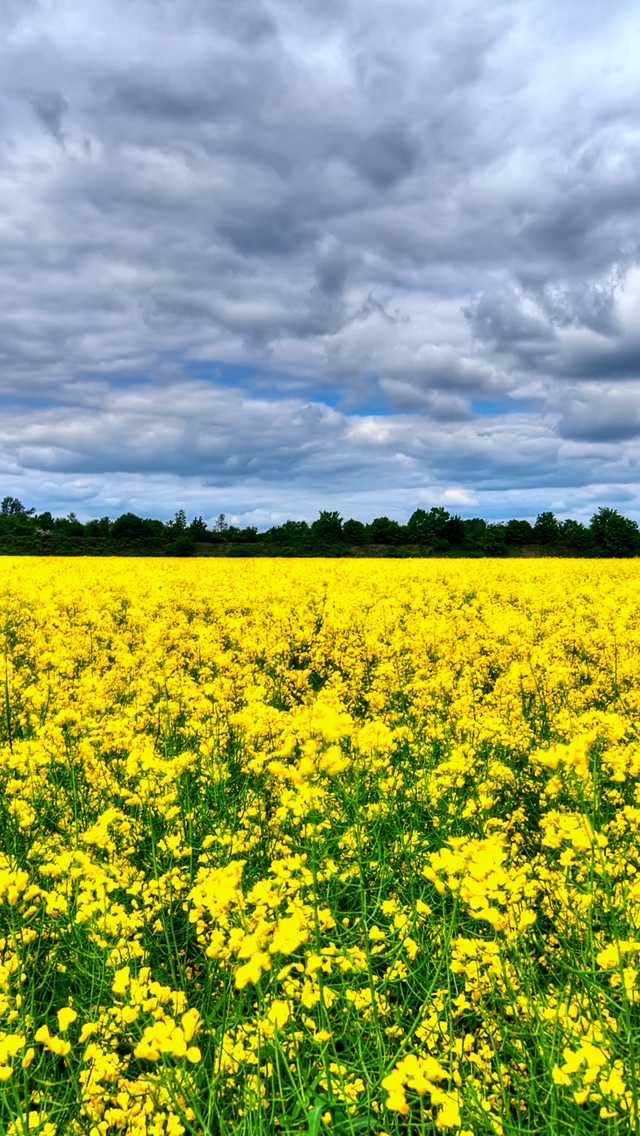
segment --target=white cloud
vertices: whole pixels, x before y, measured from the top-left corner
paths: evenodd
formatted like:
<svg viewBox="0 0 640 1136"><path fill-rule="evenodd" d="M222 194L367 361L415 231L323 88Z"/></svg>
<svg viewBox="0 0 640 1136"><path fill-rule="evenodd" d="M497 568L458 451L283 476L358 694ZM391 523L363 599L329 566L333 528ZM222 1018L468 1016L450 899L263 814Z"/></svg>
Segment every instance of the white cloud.
<svg viewBox="0 0 640 1136"><path fill-rule="evenodd" d="M594 0L496 0L492 3L395 0L117 0L23 0L0 11L0 392L5 410L0 428L0 462L5 490L44 504L82 499L89 510L148 501L164 512L181 502L207 501L212 484L232 509L276 516L313 511L336 499L347 513L383 508L404 516L418 496L472 510L589 508L595 491L638 512L634 485L638 457L640 142L635 6L622 0L604 6Z"/></svg>

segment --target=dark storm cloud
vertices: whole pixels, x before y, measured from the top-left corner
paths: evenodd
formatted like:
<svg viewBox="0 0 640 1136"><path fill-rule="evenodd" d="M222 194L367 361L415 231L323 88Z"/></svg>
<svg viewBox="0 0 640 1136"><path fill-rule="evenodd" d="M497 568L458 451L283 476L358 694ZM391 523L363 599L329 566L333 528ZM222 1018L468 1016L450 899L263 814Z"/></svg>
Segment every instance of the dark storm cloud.
<svg viewBox="0 0 640 1136"><path fill-rule="evenodd" d="M32 96L31 101L35 113L51 133L55 140L62 143L63 137L61 127L63 115L69 108L69 104L59 91L49 91L41 90Z"/></svg>
<svg viewBox="0 0 640 1136"><path fill-rule="evenodd" d="M51 494L107 501L111 484L132 501L143 484L184 485L192 497L212 483L242 496L242 486L268 486L273 514L298 486L301 509L323 504L325 491L368 502L367 493L389 494L399 513L415 498L510 506L583 501L588 509L598 485L636 501L640 360L640 138L635 7L622 0L604 6L596 0L494 0L490 3L399 0L23 0L0 7L0 358L5 406L0 462L7 491L47 484ZM211 376L194 384L194 367Z"/></svg>
<svg viewBox="0 0 640 1136"><path fill-rule="evenodd" d="M377 189L387 189L405 178L416 166L418 155L417 148L411 139L403 122L395 125L380 126L369 136L357 140L354 149L355 164L360 173Z"/></svg>
<svg viewBox="0 0 640 1136"><path fill-rule="evenodd" d="M577 440L607 443L617 443L640 437L640 383L636 382L621 387L608 387L598 386L577 391L567 398L558 428L562 437Z"/></svg>
<svg viewBox="0 0 640 1136"><path fill-rule="evenodd" d="M591 379L632 380L640 377L640 338L637 333L623 334L603 340L577 342L574 347L567 350L561 366L562 373L573 378Z"/></svg>

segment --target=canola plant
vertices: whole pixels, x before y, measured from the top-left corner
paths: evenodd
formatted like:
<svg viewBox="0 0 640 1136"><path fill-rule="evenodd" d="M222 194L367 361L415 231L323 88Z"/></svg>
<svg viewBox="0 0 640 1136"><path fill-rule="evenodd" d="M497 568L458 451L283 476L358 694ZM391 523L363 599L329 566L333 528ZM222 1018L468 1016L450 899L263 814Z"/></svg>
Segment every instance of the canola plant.
<svg viewBox="0 0 640 1136"><path fill-rule="evenodd" d="M276 1133L483 1134L637 1132L639 1127L640 778L640 567L636 561L100 561L21 558L0 564L2 651L0 739L0 1131L11 1136L161 1136Z"/></svg>

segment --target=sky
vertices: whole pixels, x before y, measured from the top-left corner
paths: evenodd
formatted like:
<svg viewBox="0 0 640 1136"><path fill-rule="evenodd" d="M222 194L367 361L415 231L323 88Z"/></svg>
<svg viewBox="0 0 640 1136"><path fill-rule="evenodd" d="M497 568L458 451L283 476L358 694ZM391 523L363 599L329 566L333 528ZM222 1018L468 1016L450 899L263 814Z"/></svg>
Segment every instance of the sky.
<svg viewBox="0 0 640 1136"><path fill-rule="evenodd" d="M180 508L209 520L222 512L238 524L267 525L332 509L366 521L383 514L405 521L415 508L442 505L463 516L532 517L546 509L585 520L603 504L640 519L640 8L621 0L195 0L3 0L0 4L0 491L41 510L91 517L133 512L166 518Z"/></svg>

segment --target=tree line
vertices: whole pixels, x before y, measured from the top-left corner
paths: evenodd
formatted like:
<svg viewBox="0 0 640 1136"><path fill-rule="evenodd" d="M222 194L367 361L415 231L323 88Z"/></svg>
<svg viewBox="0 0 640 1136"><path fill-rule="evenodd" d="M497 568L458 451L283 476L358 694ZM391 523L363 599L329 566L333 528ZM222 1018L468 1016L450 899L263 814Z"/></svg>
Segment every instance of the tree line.
<svg viewBox="0 0 640 1136"><path fill-rule="evenodd" d="M588 525L571 519L561 521L550 511L540 513L533 524L524 519L493 523L480 518L464 519L440 507L415 510L405 525L383 515L367 524L354 519L343 520L338 511L321 511L316 521L291 520L260 533L255 526L240 528L228 524L223 513L210 528L200 516L188 520L185 510L178 510L170 521L142 518L128 511L112 521L108 516L81 523L73 512L62 518L25 508L18 498L6 495L0 505L0 554L41 555L234 556L407 556L492 557L539 555L603 557L630 557L640 555L640 530L637 523L611 508L599 508Z"/></svg>

